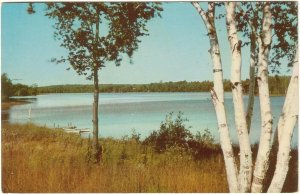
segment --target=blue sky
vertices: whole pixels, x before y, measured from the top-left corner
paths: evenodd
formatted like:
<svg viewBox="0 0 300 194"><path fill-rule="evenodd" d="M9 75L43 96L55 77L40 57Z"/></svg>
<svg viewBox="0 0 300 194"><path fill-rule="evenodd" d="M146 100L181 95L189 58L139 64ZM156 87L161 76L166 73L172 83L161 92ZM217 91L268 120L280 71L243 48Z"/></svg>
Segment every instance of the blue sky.
<svg viewBox="0 0 300 194"><path fill-rule="evenodd" d="M212 80L212 67L210 55L208 52L209 44L206 29L201 18L191 4L187 2L183 3L178 2L174 3L164 3L163 6L162 18L155 18L148 23L148 27L150 35L142 38L138 51L133 54L133 64L130 64L128 59L123 60L121 66L117 67L113 64L107 64L107 67L101 70L99 76L101 83L126 83L130 84L135 83L147 83L163 81L197 81ZM1 71L7 73L11 79L21 79L13 81L31 85L35 83L40 86L62 84L91 84L92 82L87 80L82 76L78 76L74 70L66 71L70 64L55 64L50 62L51 57L58 57L64 54L65 50L59 46L59 42L55 41L53 35L54 30L52 26L54 22L43 15L43 6L35 4L37 13L29 16L26 11L28 4L14 3L4 3L2 6L2 48ZM225 21L220 19L217 23L217 31L221 48L221 53L225 78L230 78L230 57L229 46L226 35ZM249 60L249 48L243 48L243 58L242 79L248 78Z"/></svg>

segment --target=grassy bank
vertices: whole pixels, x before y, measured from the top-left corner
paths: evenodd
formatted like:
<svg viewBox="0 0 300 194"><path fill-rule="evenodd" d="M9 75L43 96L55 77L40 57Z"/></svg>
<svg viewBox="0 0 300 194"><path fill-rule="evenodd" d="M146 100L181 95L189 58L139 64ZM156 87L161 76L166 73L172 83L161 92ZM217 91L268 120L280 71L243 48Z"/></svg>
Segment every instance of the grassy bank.
<svg viewBox="0 0 300 194"><path fill-rule="evenodd" d="M67 134L60 130L53 130L28 124L29 125L2 125L2 191L5 192L228 192L223 157L221 152L215 154L209 157L204 156L200 158L196 159L190 154L183 150L178 148L170 148L161 153L157 153L151 146L144 145L133 138L127 138L120 140L116 140L107 138L100 140L104 148L103 161L97 165L89 163L89 140L81 138L77 135L73 134ZM289 184L285 186L285 191L297 191L297 184L298 168L296 155L297 151L293 151L293 155L291 160L292 170L289 174Z"/></svg>

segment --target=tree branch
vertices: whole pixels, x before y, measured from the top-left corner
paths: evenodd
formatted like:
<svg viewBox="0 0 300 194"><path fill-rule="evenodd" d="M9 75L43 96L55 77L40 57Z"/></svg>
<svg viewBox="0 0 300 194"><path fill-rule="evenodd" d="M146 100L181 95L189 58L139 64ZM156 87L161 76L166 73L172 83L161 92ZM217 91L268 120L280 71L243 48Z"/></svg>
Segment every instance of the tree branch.
<svg viewBox="0 0 300 194"><path fill-rule="evenodd" d="M197 11L201 16L205 24L207 24L209 22L208 19L206 11L202 9L199 3L197 2L191 2L191 4L195 7Z"/></svg>

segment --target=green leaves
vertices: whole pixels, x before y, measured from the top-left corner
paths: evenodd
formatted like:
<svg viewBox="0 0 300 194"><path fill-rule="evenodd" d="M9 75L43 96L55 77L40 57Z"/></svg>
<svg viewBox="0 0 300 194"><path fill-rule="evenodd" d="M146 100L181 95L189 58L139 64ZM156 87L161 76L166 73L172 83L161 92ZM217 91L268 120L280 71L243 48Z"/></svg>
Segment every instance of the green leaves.
<svg viewBox="0 0 300 194"><path fill-rule="evenodd" d="M298 6L297 2L272 2L271 5L272 21L273 33L271 49L271 64L270 64L272 72L277 72L281 64L283 58L285 58L292 62L295 54L295 45L297 44L298 36L297 30L298 24ZM242 32L244 37L250 37L253 30L258 36L261 32L261 29L263 18L262 10L263 2L241 2L240 6L241 5L236 14L237 26L238 31ZM244 44L247 45L247 43Z"/></svg>
<svg viewBox="0 0 300 194"><path fill-rule="evenodd" d="M285 57L290 61L293 61L294 56L296 51L296 47L298 40L298 34L297 30L298 26L298 2L275 2L270 5L272 5L271 10L273 15L274 25L273 24L274 32L274 36L275 40L272 45L272 59L271 57L272 65L272 71L277 72L281 64L281 59Z"/></svg>
<svg viewBox="0 0 300 194"><path fill-rule="evenodd" d="M148 35L146 25L149 20L157 16L160 16L159 12L163 10L159 3L145 3L141 2L121 3L106 3L102 2L92 3L46 3L47 7L45 15L52 19L56 20L55 27L55 35L56 40L61 41L61 47L66 48L69 52L68 56L62 58L65 60L55 60L56 63L63 63L67 60L78 74L85 74L89 80L94 76L90 71L95 68L100 69L104 67L104 63L109 61L114 62L118 67L121 63L123 53L131 58L133 54L138 48L138 44L141 42L140 37ZM33 9L31 3L28 8L32 13Z"/></svg>

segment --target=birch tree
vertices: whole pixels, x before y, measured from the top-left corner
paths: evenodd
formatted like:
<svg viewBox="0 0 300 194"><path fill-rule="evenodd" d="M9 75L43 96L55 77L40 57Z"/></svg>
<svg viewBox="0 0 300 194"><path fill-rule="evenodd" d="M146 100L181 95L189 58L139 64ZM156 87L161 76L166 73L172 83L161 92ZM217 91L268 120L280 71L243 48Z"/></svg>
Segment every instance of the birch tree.
<svg viewBox="0 0 300 194"><path fill-rule="evenodd" d="M226 14L226 20L228 40L230 44L232 57L231 78L236 127L239 138L240 150L240 166L237 186L238 192L249 192L251 187L251 192L262 192L264 181L268 168L269 156L271 148L272 126L273 122L269 92L268 79L268 69L270 66L270 50L274 47L275 53L279 53L278 50L286 50L291 53L295 52L292 48L293 42L288 49L285 40L281 40L272 46L272 29L275 24L272 24L271 3L269 2L256 3L258 9L254 13L251 5L253 16L251 20L246 17L248 12L245 12L239 8L241 15L248 24L250 28L249 38L253 43L251 46L251 63L257 61L258 65L257 82L258 83L261 118L261 132L259 146L252 178L251 179L252 171L251 151L246 119L244 114L243 103L241 88L239 88L240 83L241 63L241 47L242 43L238 40L235 17L235 2L225 2ZM298 64L294 64L294 72L289 87L288 92L279 123L278 128L280 132L279 139L279 149L277 159L276 171L269 189L270 192L277 192L281 191L287 172L292 132L298 117L298 100L298 85L296 84L298 79ZM192 3L202 18L207 29L215 22L207 19L209 15L209 11L213 3L209 3L208 10L206 13L200 6L200 4L194 2ZM219 125L220 109L217 109L216 98L212 95ZM284 27L287 31L291 32L295 29L291 27ZM285 32L276 33L278 40ZM212 46L210 31L208 30L208 35ZM220 131L221 146L222 144L223 135ZM232 184L229 184L229 190L233 192ZM282 19L284 26L290 26L284 23L287 19L286 17L284 22ZM225 165L226 165L226 156L224 153ZM228 177L228 166L226 166L227 175ZM276 60L281 59L278 56ZM261 15L261 19L257 16ZM250 157L246 154L250 153Z"/></svg>
<svg viewBox="0 0 300 194"><path fill-rule="evenodd" d="M295 56L295 53L298 49L297 45L298 39L298 2L288 2L274 3L273 1L272 6L273 4L272 10L274 17L273 16L274 22L274 35L278 41L272 46L272 52L273 50L272 56L270 62L272 64L272 71L277 73L280 71L278 70L282 65L282 61L279 59L286 58L289 63L287 64L290 68ZM273 148L276 153L278 147L279 135L281 132L278 127L275 130L275 134L273 140ZM278 126L281 124L279 122Z"/></svg>
<svg viewBox="0 0 300 194"><path fill-rule="evenodd" d="M298 17L297 10L297 2L271 2L272 21L272 25L274 29L272 32L272 39L274 39L271 44L269 61L270 61L268 69L273 73L279 73L284 59L288 60L290 63L288 65L292 62L295 54L295 43L298 38L297 27L298 29L297 22ZM243 40L243 46L250 45L250 59L249 82L249 95L246 118L248 130L250 133L251 121L253 111L255 80L256 75L255 74L258 61L258 40L260 33L261 35L262 8L263 3L259 2L240 2L236 4L238 8L236 15L237 29L246 39ZM275 132L276 135L277 130Z"/></svg>
<svg viewBox="0 0 300 194"><path fill-rule="evenodd" d="M228 40L230 44L231 52L231 59L232 63L231 68L231 83L233 98L235 121L236 128L239 140L240 150L240 159L239 178L238 176L239 184L239 192L249 192L251 183L252 171L252 156L249 137L246 120L244 109L243 94L243 90L241 82L241 67L242 63L241 52L241 45L243 43L239 40L236 28L235 14L236 4L235 2L225 2L226 14L226 21Z"/></svg>
<svg viewBox="0 0 300 194"><path fill-rule="evenodd" d="M270 186L269 187L268 192L281 192L288 171L289 165L290 155L289 157L291 146L291 140L294 128L298 119L299 109L298 111L299 103L299 92L298 77L299 73L298 54L298 48L295 57L293 67L293 72L287 92L286 97L281 116L280 117L278 125L278 131L282 131L279 137L279 147L277 155L277 161L275 173Z"/></svg>
<svg viewBox="0 0 300 194"><path fill-rule="evenodd" d="M256 81L255 76L256 78L256 68L258 61L258 55L257 38L258 34L257 33L258 27L260 24L259 14L260 8L260 4L256 3L255 4L255 10L253 7L253 2L242 2L237 4L238 10L235 16L236 17L237 25L237 30L242 32L244 37L245 37L249 38L250 42L244 42L244 46L250 44L250 56L249 79L249 87L248 102L246 114L246 121L247 125L248 133L250 133L251 124L253 113L254 100ZM241 5L243 5L247 8L247 12L244 12Z"/></svg>
<svg viewBox="0 0 300 194"><path fill-rule="evenodd" d="M214 86L211 90L211 94L212 100L214 105L217 118L218 125L220 137L220 142L223 153L225 164L229 189L230 192L239 192L238 181L238 174L232 147L230 138L229 133L229 129L227 123L224 101L223 75L222 65L220 53L220 49L217 36L214 19L215 15L215 3L212 2L208 3L208 7L207 11L201 8L200 4L196 2L192 2L192 4L196 9L205 24L210 42L210 47L211 47L209 51L211 55L213 67Z"/></svg>
<svg viewBox="0 0 300 194"><path fill-rule="evenodd" d="M277 69L280 67L281 59L284 58L291 60L291 56L294 56L297 39L297 3L293 2L273 2L268 5L265 3L260 3L256 2L254 7L252 2L242 2L247 7L246 12L239 7L238 17L239 19L239 27L244 27L248 24L250 31L249 35L251 46L250 45L251 58L251 62L254 55L258 57L259 73L257 80L261 87L259 92L260 98L261 110L262 124L260 144L256 163L252 185L252 192L261 192L263 187L263 183L268 166L268 164L270 149L272 124L271 115L268 116L268 108L271 111L266 104L271 101L267 95L266 84L261 84L267 79L261 79L261 75L266 78L268 70L279 72ZM278 133L283 130L284 126L287 122L283 116L287 114L282 113L278 126ZM298 104L287 95L283 109L288 106L294 106ZM255 42L258 46L258 55L253 54ZM247 30L243 29L241 31L247 35ZM275 43L271 44L271 39L275 39ZM248 111L250 106L250 100L249 98ZM263 15L261 20L258 15ZM270 27L274 28L273 34ZM291 122L293 129L295 125ZM285 179L285 176L280 176L284 179ZM274 14L270 17L271 12ZM285 155L289 153L285 151ZM281 188L282 190L283 183L282 182ZM251 76L251 69L250 71L250 78ZM277 156L279 158L279 151ZM282 139L279 136L278 139Z"/></svg>
<svg viewBox="0 0 300 194"><path fill-rule="evenodd" d="M271 104L269 95L268 76L268 67L269 55L270 47L272 39L272 16L270 8L270 2L265 2L263 6L263 15L262 30L261 34L258 38L259 49L258 58L258 74L257 80L259 92L260 107L261 117L261 132L259 146L253 174L253 180L251 188L251 192L262 192L263 181L265 177L268 167L269 157L271 146L272 127L273 121L271 109Z"/></svg>

